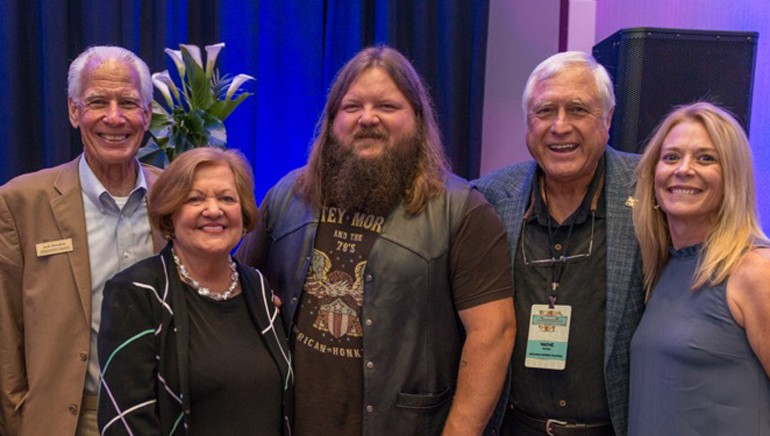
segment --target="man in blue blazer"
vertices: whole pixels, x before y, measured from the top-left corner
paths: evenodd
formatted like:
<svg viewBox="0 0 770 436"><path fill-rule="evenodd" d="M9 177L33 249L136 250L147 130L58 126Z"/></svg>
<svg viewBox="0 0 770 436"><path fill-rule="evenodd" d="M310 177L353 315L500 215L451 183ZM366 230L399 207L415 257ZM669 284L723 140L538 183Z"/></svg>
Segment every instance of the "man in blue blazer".
<svg viewBox="0 0 770 436"><path fill-rule="evenodd" d="M604 68L585 52L567 52L554 55L537 66L528 79L522 100L527 122L526 144L534 160L509 166L473 182L505 221L513 260L514 292L518 331L511 366L511 389L502 434L532 435L555 434L626 435L628 405L629 341L644 309L640 252L633 234L630 197L638 156L616 151L606 145L615 102L612 82Z"/></svg>

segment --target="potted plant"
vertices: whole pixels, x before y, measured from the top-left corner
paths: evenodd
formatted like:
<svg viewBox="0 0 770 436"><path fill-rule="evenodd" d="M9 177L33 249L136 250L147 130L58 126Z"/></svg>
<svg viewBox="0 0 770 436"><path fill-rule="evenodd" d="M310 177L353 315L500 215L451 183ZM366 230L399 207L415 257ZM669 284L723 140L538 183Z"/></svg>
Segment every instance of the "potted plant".
<svg viewBox="0 0 770 436"><path fill-rule="evenodd" d="M162 97L161 102L156 99L152 103L152 114L149 131L150 137L146 145L139 150L138 156L141 161L163 168L178 155L192 148L207 146L226 147L227 139L224 121L236 107L252 94L238 91L244 82L255 79L247 74L239 74L233 77L226 75L221 77L216 64L219 53L226 44L220 43L205 46L206 58L205 68L203 65L200 47L188 44L180 44L180 50L164 49L175 65L178 73L180 85L176 84L167 70L152 75L153 84L159 91Z"/></svg>

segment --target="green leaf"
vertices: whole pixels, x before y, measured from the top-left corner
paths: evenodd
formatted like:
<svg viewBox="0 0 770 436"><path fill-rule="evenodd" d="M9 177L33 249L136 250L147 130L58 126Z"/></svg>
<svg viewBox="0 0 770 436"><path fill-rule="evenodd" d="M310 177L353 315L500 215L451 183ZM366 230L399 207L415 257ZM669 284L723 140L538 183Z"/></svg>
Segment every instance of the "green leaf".
<svg viewBox="0 0 770 436"><path fill-rule="evenodd" d="M155 131L159 132L167 129L174 124L173 119L169 115L165 115L153 113L151 117L149 128L150 131Z"/></svg>
<svg viewBox="0 0 770 436"><path fill-rule="evenodd" d="M208 111L209 113L219 119L222 120L226 119L227 115L232 111L230 108L232 102L225 100L218 100L209 107Z"/></svg>
<svg viewBox="0 0 770 436"><path fill-rule="evenodd" d="M177 118L178 124L171 129L175 138L177 154L188 150L188 149L206 145L206 133L204 129L204 120L202 115L206 115L206 112L199 110L193 110Z"/></svg>
<svg viewBox="0 0 770 436"><path fill-rule="evenodd" d="M165 152L155 141L151 138L144 147L140 148L137 153L137 159L141 162L153 165L160 168L165 168L169 162Z"/></svg>
<svg viewBox="0 0 770 436"><path fill-rule="evenodd" d="M152 115L160 117L163 116L167 117L171 114L170 113L161 103L156 100L153 100L151 104L152 108Z"/></svg>
<svg viewBox="0 0 770 436"><path fill-rule="evenodd" d="M235 98L231 100L229 100L226 109L222 115L221 119L226 119L234 109L238 107L246 98L253 95L249 93L243 92Z"/></svg>
<svg viewBox="0 0 770 436"><path fill-rule="evenodd" d="M233 76L227 74L220 76L218 68L217 70L215 70L211 81L212 85L212 89L214 93L217 100L221 100L225 98L228 88L233 79Z"/></svg>
<svg viewBox="0 0 770 436"><path fill-rule="evenodd" d="M223 148L225 148L227 141L226 130L223 122L209 113L203 113L202 118L204 122L204 128L206 132L207 140L207 145Z"/></svg>
<svg viewBox="0 0 770 436"><path fill-rule="evenodd" d="M216 99L210 83L206 77L205 72L195 61L185 48L181 46L182 55L186 70L186 80L189 88L190 110L207 109Z"/></svg>

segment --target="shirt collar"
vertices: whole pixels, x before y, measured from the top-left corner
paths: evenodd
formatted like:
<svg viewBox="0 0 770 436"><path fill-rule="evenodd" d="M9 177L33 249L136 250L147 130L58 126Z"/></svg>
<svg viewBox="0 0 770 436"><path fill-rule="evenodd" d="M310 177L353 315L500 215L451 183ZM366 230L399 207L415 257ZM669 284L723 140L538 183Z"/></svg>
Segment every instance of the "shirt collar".
<svg viewBox="0 0 770 436"><path fill-rule="evenodd" d="M605 216L604 193L606 158L603 154L598 164L588 190L584 196L581 204L573 215L567 218L563 224L568 223L574 218L577 224L581 223L587 219L590 215L592 207L592 203L596 201L596 216L601 218ZM537 220L538 224L546 225L547 221L547 207L543 199L541 187L542 185L541 181L544 176L543 170L538 166L536 172L536 176L532 184L531 193L531 199L528 211L527 221L530 222Z"/></svg>
<svg viewBox="0 0 770 436"><path fill-rule="evenodd" d="M85 196L103 213L108 209L119 212L119 210L113 196L109 193L87 163L84 155L81 154L78 167L81 189ZM137 175L134 188L129 194L129 198L137 196L144 196L147 190L147 185L145 177L138 160L135 159L137 163Z"/></svg>

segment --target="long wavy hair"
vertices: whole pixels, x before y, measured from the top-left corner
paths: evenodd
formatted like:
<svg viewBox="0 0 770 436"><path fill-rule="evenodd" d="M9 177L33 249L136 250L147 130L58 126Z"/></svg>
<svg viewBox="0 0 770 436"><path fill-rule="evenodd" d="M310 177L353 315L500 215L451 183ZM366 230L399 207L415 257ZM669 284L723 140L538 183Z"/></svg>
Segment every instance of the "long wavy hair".
<svg viewBox="0 0 770 436"><path fill-rule="evenodd" d="M428 90L422 80L409 61L398 51L385 45L365 48L349 61L338 73L329 91L324 111L316 126L316 136L311 148L308 163L299 176L294 190L314 207L323 207L328 197L328 186L324 186L324 151L331 143L332 124L345 95L355 80L365 71L372 68L380 68L387 73L412 106L417 118L416 123L419 137L424 138L420 145L417 171L414 181L405 194L405 209L408 214L416 214L422 211L427 201L443 192L445 188L445 179L449 166L445 155L433 106Z"/></svg>
<svg viewBox="0 0 770 436"><path fill-rule="evenodd" d="M767 243L767 238L760 227L756 211L754 178L751 152L747 136L735 118L725 110L711 103L699 102L676 108L660 123L645 150L636 172L637 178L633 216L635 231L640 247L643 261L644 283L648 298L669 258L668 250L671 240L665 213L657 206L654 183L655 172L664 139L675 126L686 121L697 122L705 128L716 149L721 167L724 196L718 211L716 223L707 236L703 246L701 259L694 273L691 289L695 290L707 283L714 285L723 282L737 265L743 254L758 242Z"/></svg>

